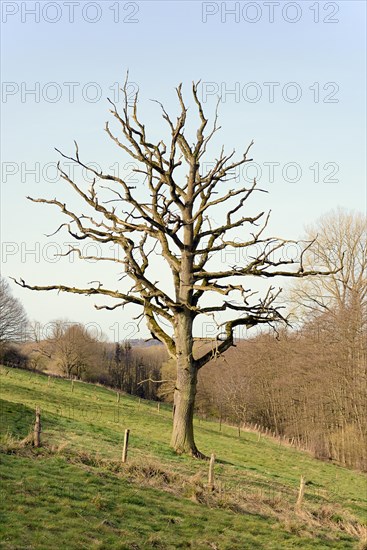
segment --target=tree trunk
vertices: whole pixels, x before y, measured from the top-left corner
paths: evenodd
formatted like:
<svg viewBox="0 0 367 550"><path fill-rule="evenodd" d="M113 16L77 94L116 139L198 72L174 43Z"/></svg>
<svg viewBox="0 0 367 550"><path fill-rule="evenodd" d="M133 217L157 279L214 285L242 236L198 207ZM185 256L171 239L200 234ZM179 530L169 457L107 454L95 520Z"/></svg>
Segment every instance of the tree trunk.
<svg viewBox="0 0 367 550"><path fill-rule="evenodd" d="M198 451L194 439L193 423L195 399L197 388L197 368L194 362L192 350L193 346L192 329L192 320L190 314L187 313L178 317L175 336L177 355L177 376L174 397L174 407L173 428L171 441L171 445L176 452L180 454L184 453L199 458L206 458L203 454Z"/></svg>
<svg viewBox="0 0 367 550"><path fill-rule="evenodd" d="M173 427L171 445L176 452L198 456L199 454L194 441L193 422L194 409L197 380L197 372L191 367L189 370L181 366L178 360L177 371L177 379L174 399L175 401L175 411L173 423Z"/></svg>

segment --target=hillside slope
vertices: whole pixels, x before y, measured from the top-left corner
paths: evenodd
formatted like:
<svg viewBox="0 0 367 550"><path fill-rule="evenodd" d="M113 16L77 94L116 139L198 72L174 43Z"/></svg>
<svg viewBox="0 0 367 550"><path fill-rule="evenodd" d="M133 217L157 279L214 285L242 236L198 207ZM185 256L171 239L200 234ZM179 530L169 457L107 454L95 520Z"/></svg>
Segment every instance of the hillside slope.
<svg viewBox="0 0 367 550"><path fill-rule="evenodd" d="M161 404L159 413L155 404L124 395L117 403L116 393L103 387L75 382L73 390L70 381L0 367L2 444L0 456L2 472L2 549L48 549L64 547L70 549L169 549L184 548L228 550L301 548L306 549L364 549L367 496L366 477L362 474L314 460L310 456L248 432L239 439L235 429L225 425L220 433L216 423L195 421L198 447L207 454L215 452L217 460L215 468L216 490L212 493L206 486L208 463L174 455L170 448L171 410ZM42 448L34 449L26 437L33 430L35 405L41 406L42 430ZM120 464L124 428L130 428L130 444L127 464ZM295 511L299 481L302 474L307 482L303 509Z"/></svg>

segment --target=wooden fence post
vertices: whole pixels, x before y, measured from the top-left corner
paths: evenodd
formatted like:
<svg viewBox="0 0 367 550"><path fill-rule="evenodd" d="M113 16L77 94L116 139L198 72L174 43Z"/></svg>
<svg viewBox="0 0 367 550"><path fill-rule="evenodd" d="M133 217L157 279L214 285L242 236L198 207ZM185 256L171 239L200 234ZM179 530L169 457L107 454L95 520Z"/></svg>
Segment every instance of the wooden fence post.
<svg viewBox="0 0 367 550"><path fill-rule="evenodd" d="M157 412L160 413L160 404L158 401L157 406Z"/></svg>
<svg viewBox="0 0 367 550"><path fill-rule="evenodd" d="M71 384L71 392L74 392L74 379L72 379Z"/></svg>
<svg viewBox="0 0 367 550"><path fill-rule="evenodd" d="M38 405L36 408L36 418L34 428L34 436L33 441L34 447L40 447L41 443L41 436L40 438L41 430L41 425L40 408Z"/></svg>
<svg viewBox="0 0 367 550"><path fill-rule="evenodd" d="M305 479L303 475L301 475L298 496L296 504L297 509L302 507L305 489Z"/></svg>
<svg viewBox="0 0 367 550"><path fill-rule="evenodd" d="M208 484L209 490L214 491L215 486L214 485L214 470L215 456L212 452L209 464L208 480Z"/></svg>
<svg viewBox="0 0 367 550"><path fill-rule="evenodd" d="M116 395L117 405L120 401L120 392L118 391L117 390Z"/></svg>
<svg viewBox="0 0 367 550"><path fill-rule="evenodd" d="M127 455L129 438L129 434L130 430L126 428L124 438L124 442L122 456L122 462L125 463L126 463L127 459Z"/></svg>

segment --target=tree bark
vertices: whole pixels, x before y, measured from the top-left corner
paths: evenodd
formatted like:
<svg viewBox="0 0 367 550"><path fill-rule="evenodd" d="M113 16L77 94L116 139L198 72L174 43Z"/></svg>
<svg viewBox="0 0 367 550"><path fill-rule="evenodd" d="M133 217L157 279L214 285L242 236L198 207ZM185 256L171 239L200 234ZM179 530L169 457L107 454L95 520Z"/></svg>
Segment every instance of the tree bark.
<svg viewBox="0 0 367 550"><path fill-rule="evenodd" d="M197 381L197 374L196 369L189 367L189 369L181 366L178 360L177 371L177 380L174 399L175 401L175 409L171 445L177 453L184 453L199 457L201 456L197 448L194 440L193 423L194 409Z"/></svg>
<svg viewBox="0 0 367 550"><path fill-rule="evenodd" d="M193 425L195 399L197 388L197 374L198 370L193 359L193 346L192 327L193 321L189 312L187 310L185 313L178 316L175 336L177 355L177 376L174 394L174 407L173 428L171 441L171 445L176 452L180 454L184 453L199 458L207 458L197 448L195 443Z"/></svg>

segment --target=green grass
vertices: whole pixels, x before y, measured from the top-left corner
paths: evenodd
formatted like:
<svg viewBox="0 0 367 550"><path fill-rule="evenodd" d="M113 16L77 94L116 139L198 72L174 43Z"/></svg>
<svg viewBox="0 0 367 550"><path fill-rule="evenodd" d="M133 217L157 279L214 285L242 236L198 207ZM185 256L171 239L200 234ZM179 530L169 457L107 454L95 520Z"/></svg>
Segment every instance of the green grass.
<svg viewBox="0 0 367 550"><path fill-rule="evenodd" d="M116 404L116 393L102 387L76 382L72 393L70 381L53 378L49 386L46 376L0 367L2 452L1 549L49 549L62 547L69 549L166 549L187 548L229 550L298 548L303 549L358 549L360 542L356 535L363 533L367 504L367 483L363 474L318 461L307 454L282 446L263 436L259 442L256 434L246 433L239 439L234 428L224 425L220 433L216 423L195 420L197 445L205 454L215 452L217 459L215 470L217 490L213 495L206 490L207 463L175 455L169 447L171 420L171 408L161 405L159 415L155 404L124 395ZM33 429L35 405L41 406L43 448L39 449L19 443ZM294 507L301 474L307 481L304 511L296 514ZM130 428L130 445L127 465L120 465L124 428Z"/></svg>

